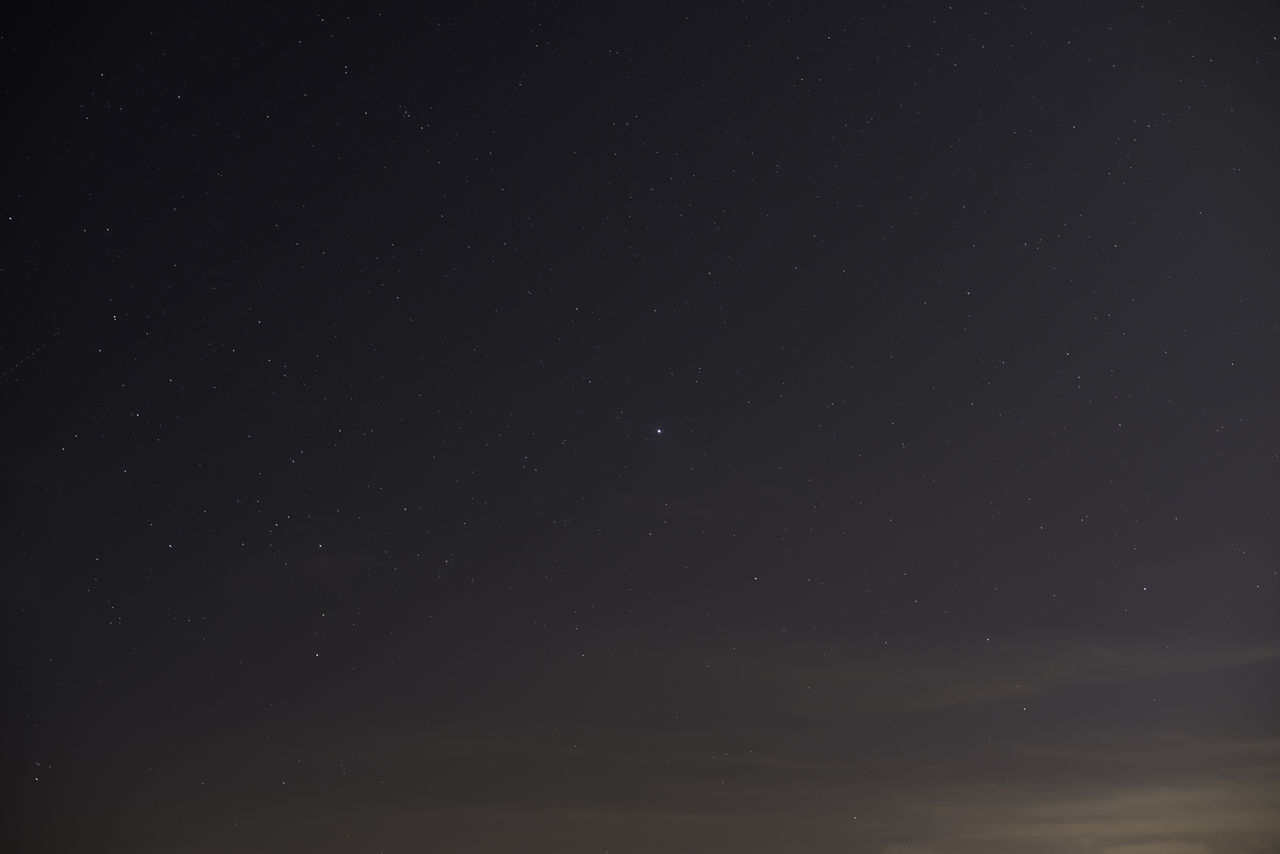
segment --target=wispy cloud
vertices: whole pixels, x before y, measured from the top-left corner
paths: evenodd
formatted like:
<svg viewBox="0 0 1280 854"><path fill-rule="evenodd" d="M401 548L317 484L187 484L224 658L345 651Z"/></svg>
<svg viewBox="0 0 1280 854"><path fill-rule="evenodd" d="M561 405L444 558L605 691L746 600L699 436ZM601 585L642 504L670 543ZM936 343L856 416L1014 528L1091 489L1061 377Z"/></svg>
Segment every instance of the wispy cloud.
<svg viewBox="0 0 1280 854"><path fill-rule="evenodd" d="M451 720L396 720L340 734L296 732L281 749L331 771L345 788L332 810L357 809L373 825L399 828L405 839L443 840L457 852L497 850L517 839L542 840L528 851L584 850L826 854L858 850L880 854L1273 854L1280 842L1280 722L1280 698L1257 691L1276 672L1277 652L1266 645L1224 641L1162 645L1095 639L1011 644L828 645L711 640L620 646L610 665L529 677L518 658L495 666L495 679L509 670L513 692L498 714Z"/></svg>
<svg viewBox="0 0 1280 854"><path fill-rule="evenodd" d="M1112 852L1116 854L1152 854L1236 851L1258 838L1280 839L1280 820L1274 809L1280 780L1274 779L1267 785L1222 781L1208 775L1177 785L1115 786L1100 783L1087 793L1050 786L1024 793L983 786L957 786L922 798L909 812L917 813L918 826L930 828L940 841L939 851L958 852L1001 850L1011 846L1023 850Z"/></svg>
<svg viewBox="0 0 1280 854"><path fill-rule="evenodd" d="M1171 841L1158 841L1110 846L1103 848L1103 854L1212 854L1211 850L1208 845L1201 843L1195 843Z"/></svg>

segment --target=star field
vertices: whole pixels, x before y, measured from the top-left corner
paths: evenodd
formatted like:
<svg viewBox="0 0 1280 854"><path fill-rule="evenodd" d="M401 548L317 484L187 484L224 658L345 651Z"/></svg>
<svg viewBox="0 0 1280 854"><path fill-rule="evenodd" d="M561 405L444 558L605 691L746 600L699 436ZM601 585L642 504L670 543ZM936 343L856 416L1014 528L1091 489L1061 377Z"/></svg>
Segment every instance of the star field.
<svg viewBox="0 0 1280 854"><path fill-rule="evenodd" d="M339 14L294 9L96 10L69 22L37 9L0 24L9 136L1 266L10 308L0 346L0 405L6 413L0 560L5 568L11 758L5 848L33 852L792 852L796 854L1264 854L1280 847L1280 549L1280 358L1277 354L1280 19L1267 5L1173 3L966 5L941 3L598 7L550 4L387 6Z"/></svg>

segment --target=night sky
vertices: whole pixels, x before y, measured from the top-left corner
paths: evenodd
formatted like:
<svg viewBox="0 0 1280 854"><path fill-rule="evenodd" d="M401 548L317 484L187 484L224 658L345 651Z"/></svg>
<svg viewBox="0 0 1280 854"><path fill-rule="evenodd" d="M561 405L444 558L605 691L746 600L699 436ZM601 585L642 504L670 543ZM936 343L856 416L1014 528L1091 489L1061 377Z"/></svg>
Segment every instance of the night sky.
<svg viewBox="0 0 1280 854"><path fill-rule="evenodd" d="M1240 1L1029 3L428 4L337 13L209 4L6 12L0 31L6 155L3 168L0 529L6 683L5 850L32 852L407 854L1275 854L1280 835L1280 7Z"/></svg>

